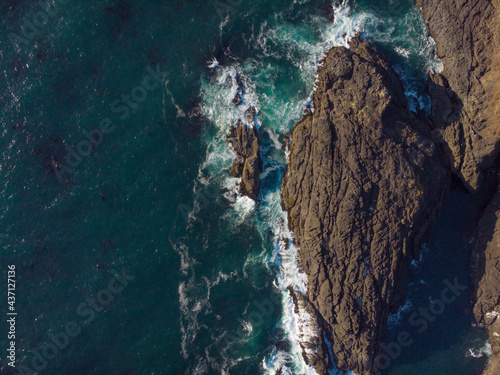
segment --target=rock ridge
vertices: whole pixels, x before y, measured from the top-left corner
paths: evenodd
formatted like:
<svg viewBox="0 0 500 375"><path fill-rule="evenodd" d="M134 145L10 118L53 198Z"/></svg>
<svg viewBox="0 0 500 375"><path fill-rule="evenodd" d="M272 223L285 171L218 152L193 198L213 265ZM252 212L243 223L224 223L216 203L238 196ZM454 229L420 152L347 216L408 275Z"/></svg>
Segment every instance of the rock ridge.
<svg viewBox="0 0 500 375"><path fill-rule="evenodd" d="M402 83L387 61L366 41L357 37L350 41L350 49L335 47L328 52L319 71L313 101L314 112L306 114L291 133L289 162L282 184L282 208L288 211L288 222L299 248L299 261L308 277L307 294L298 298L325 332L318 347L325 348L325 339L330 341L336 367L365 375L378 372L380 365L377 358L385 332L388 314L395 311L404 301L406 269L410 261L416 256L440 205L448 185L448 174L444 166L441 149L433 140L428 123L420 119L409 110ZM323 358L325 349L304 356L320 375L327 375L328 358Z"/></svg>
<svg viewBox="0 0 500 375"><path fill-rule="evenodd" d="M241 177L241 181L239 185L239 191L241 195L245 195L252 199L257 200L260 193L260 159L258 133L255 126L248 126L239 120L231 128L227 138L228 142L236 153L236 157L229 173L232 177Z"/></svg>
<svg viewBox="0 0 500 375"><path fill-rule="evenodd" d="M428 91L432 99L431 120L435 128L434 132L446 149L451 170L459 176L470 191L482 191L495 183L494 175L500 148L500 52L500 0L417 0L429 25L430 32L436 43L438 55L444 63L444 71L440 74L431 74L428 83Z"/></svg>

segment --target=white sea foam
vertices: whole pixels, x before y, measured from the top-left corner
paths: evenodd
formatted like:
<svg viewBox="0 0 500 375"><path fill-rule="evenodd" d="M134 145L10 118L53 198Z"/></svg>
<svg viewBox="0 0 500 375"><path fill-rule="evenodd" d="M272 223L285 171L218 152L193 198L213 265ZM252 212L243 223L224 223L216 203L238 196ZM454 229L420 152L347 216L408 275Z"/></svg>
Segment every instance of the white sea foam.
<svg viewBox="0 0 500 375"><path fill-rule="evenodd" d="M478 341L477 345L472 346L474 347L469 348L465 354L466 357L469 357L480 358L484 356L489 357L491 357L492 353L491 350L491 346L489 342L479 343Z"/></svg>
<svg viewBox="0 0 500 375"><path fill-rule="evenodd" d="M219 67L219 63L217 59L215 57L211 60L207 61L207 63L208 67L213 69Z"/></svg>
<svg viewBox="0 0 500 375"><path fill-rule="evenodd" d="M215 127L216 134L204 134L207 147L204 161L200 165L193 189L195 199L192 210L188 214L188 230L197 221L200 211L206 204L203 192L208 186L218 185L224 197L231 206L222 219L234 226L242 224L255 210L255 202L249 198L239 195L237 185L239 179L229 176L227 172L235 156L226 139L226 135L237 119L246 120L245 111L252 105L258 110L258 99L255 93L255 87L249 77L243 76L245 91L242 104L237 107L232 102L237 90L235 79L237 73L242 74L240 66L223 67L219 65L214 71L213 78L202 83L202 111ZM204 374L211 370L227 375L230 369L242 361L250 359L245 357L235 358L228 353L234 346L246 344L251 340L254 328L249 321L242 321L241 326L244 333L235 337L225 330L216 331L200 323L199 317L211 313L210 295L212 287L224 281L238 277L236 271L229 275L221 273L214 279L195 276L196 261L190 256L188 246L181 244L171 244L181 257L181 268L183 273L190 276L189 280L181 282L179 286L179 303L182 315L180 323L183 338L181 344L183 357L190 358L191 363L197 364L185 374ZM189 350L195 346L195 341L201 329L210 331L213 341L205 350L204 355L194 354ZM232 85L228 84L227 76L232 77ZM217 348L217 354L214 358L213 347ZM247 126L260 126L258 122ZM222 319L217 314L215 319Z"/></svg>
<svg viewBox="0 0 500 375"><path fill-rule="evenodd" d="M400 55L406 58L408 58L410 55L410 51L402 47L395 47L395 51Z"/></svg>
<svg viewBox="0 0 500 375"><path fill-rule="evenodd" d="M226 133L230 127L239 119L245 122L245 111L250 107L254 107L258 110L260 106L254 83L250 78L244 74L244 69L238 65L232 65L234 66L222 67L216 71L216 76L210 80L202 82L203 111L206 117L219 129ZM238 90L238 86L236 80L236 75L240 75L245 87L245 91L242 104L237 106L232 102ZM248 124L250 127L254 124Z"/></svg>
<svg viewBox="0 0 500 375"><path fill-rule="evenodd" d="M271 356L263 362L264 374L274 375L280 368L283 374L291 374L316 375L315 370L303 361L301 343L311 342L322 332L314 319L300 302L296 308L288 289L291 288L297 293L305 294L307 286L307 275L298 267L298 249L293 243L293 236L288 228L286 215L280 209L280 192L276 191L266 196L262 206L264 219L262 223L269 225L273 233L275 241L275 250L268 259L269 263L277 265L281 270L275 286L280 289L282 293L283 309L284 313L280 323L283 331L287 333L291 347L289 351L275 350ZM307 348L305 350L308 354L315 349Z"/></svg>
<svg viewBox="0 0 500 375"><path fill-rule="evenodd" d="M249 215L254 212L255 206L255 201L247 196L237 196L232 207L232 210L228 211L223 217L227 219L232 218L231 222L233 226L237 226L241 225L244 221L248 219Z"/></svg>
<svg viewBox="0 0 500 375"><path fill-rule="evenodd" d="M219 67L211 79L203 81L201 89L202 95L202 111L215 127L217 132L215 135L207 135L205 138L207 145L205 160L200 166L198 178L199 181L206 180L213 184L215 181L230 193L225 196L234 203L235 210L242 211L244 217L248 212L251 204L241 197L233 198L239 195L236 185L239 180L231 177L227 173L236 155L227 142L226 135L239 118L246 123L246 116L245 111L252 106L258 111L259 101L255 91L255 85L248 77L242 76L245 88L242 104L236 107L232 101L238 91L238 86L235 81L237 75L242 75L241 66L236 66ZM249 122L248 126L258 126L258 120L253 124Z"/></svg>
<svg viewBox="0 0 500 375"><path fill-rule="evenodd" d="M238 280L238 272L232 272L229 274L219 272L215 278L211 279L205 276L197 280L194 270L195 261L191 261L189 265L191 276L188 281L181 281L178 286L179 302L181 314L180 327L182 335L181 348L181 353L186 360L193 354L190 351L201 329L210 329L205 325L200 323L198 318L200 314L206 315L212 313L212 308L210 302L211 289L220 283L229 280ZM196 374L203 374L205 370L208 370L208 363L213 368L219 368L222 373L235 364L235 361L226 356L223 363L218 363L215 359L211 357L207 351L205 357L196 357L198 362L194 372ZM187 247L181 243L181 245L171 244L179 253L187 253ZM216 338L211 346L217 345L226 333L223 333ZM249 332L251 332L252 327L247 324L244 328ZM190 256L184 254L185 258Z"/></svg>

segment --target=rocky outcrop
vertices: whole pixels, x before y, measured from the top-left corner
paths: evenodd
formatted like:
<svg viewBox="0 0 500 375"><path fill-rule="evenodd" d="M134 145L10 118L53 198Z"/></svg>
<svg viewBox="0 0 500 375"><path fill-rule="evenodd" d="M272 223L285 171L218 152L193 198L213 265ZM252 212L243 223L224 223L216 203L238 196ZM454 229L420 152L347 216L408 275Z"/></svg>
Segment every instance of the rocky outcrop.
<svg viewBox="0 0 500 375"><path fill-rule="evenodd" d="M432 114L431 118L435 128L435 134L441 141L445 147L452 171L457 174L471 191L477 191L488 185L499 149L500 143L500 50L500 0L416 0L428 22L431 34L437 45L437 52L444 64L444 71L440 74L432 74L428 83L428 90L432 100Z"/></svg>
<svg viewBox="0 0 500 375"><path fill-rule="evenodd" d="M473 255L474 263L474 267L475 293L476 303L474 307L474 314L478 322L485 325L488 330L493 356L491 361L484 373L486 375L500 374L500 190L499 190L483 214L479 222L478 227Z"/></svg>
<svg viewBox="0 0 500 375"><path fill-rule="evenodd" d="M228 141L236 153L236 156L229 174L234 177L241 177L241 181L239 186L240 194L251 198L257 200L260 193L260 182L259 178L260 172L260 160L258 134L255 126L248 126L239 120L231 128L230 132L227 137ZM247 110L247 117L252 113L252 109ZM253 115L255 115L255 109L253 109Z"/></svg>
<svg viewBox="0 0 500 375"><path fill-rule="evenodd" d="M235 79L237 86L237 90L235 96L232 101L232 102L235 106L239 106L243 103L243 99L245 92L245 86L242 79L239 74L236 74Z"/></svg>
<svg viewBox="0 0 500 375"><path fill-rule="evenodd" d="M320 374L326 374L328 370L332 365L327 346L322 335L322 318L310 300L290 287L289 292L292 298L295 308L294 314L298 319L298 331L297 336L298 342L301 347L304 360Z"/></svg>
<svg viewBox="0 0 500 375"><path fill-rule="evenodd" d="M498 184L495 171L498 166L500 137L500 49L500 0L416 0L428 22L430 31L437 44L437 51L444 64L444 71L440 74L431 75L427 85L432 101L431 119L435 129L435 134L443 144L449 158L451 170L459 176L469 190L488 196L488 192L495 189ZM500 196L497 192L478 223L476 240L473 250L473 276L476 302L474 308L476 320L488 327L493 356L485 374L491 375L500 373L500 319L496 318L500 310L500 251L499 247L500 215Z"/></svg>
<svg viewBox="0 0 500 375"><path fill-rule="evenodd" d="M290 157L282 188L282 206L288 213L288 222L300 247L300 263L308 278L308 288L302 302L323 329L325 338L331 343L334 360L337 366L364 375L378 371L376 357L385 332L388 314L395 311L404 301L405 276L408 263L417 254L444 194L447 178L440 150L432 140L428 124L409 111L402 84L386 60L367 42L356 38L351 41L351 49L336 46L328 52L319 71L313 102L314 113L305 115L293 130L289 147ZM314 366L320 375L326 375L327 359L317 359L326 352L322 350L315 353L307 352L306 361ZM319 348L324 348L324 344L314 344Z"/></svg>

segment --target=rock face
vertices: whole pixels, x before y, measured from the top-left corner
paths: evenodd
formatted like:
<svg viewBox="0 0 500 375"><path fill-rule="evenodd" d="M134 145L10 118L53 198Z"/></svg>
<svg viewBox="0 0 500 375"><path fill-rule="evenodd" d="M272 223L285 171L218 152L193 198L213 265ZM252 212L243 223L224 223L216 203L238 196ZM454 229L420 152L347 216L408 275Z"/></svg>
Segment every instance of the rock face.
<svg viewBox="0 0 500 375"><path fill-rule="evenodd" d="M230 132L227 138L237 155L230 170L229 174L234 177L241 177L241 182L239 188L241 194L257 200L260 193L260 182L259 178L260 172L259 167L260 161L258 135L255 127L244 124L239 120L231 128Z"/></svg>
<svg viewBox="0 0 500 375"><path fill-rule="evenodd" d="M428 125L409 112L402 84L386 60L367 42L356 38L351 41L351 49L335 47L329 51L318 74L317 88L313 98L314 113L305 115L294 129L291 136L289 164L283 181L282 208L288 211L288 222L300 247L300 263L308 277L308 290L301 303L312 309L331 346L337 367L365 375L378 371L376 357L385 332L388 314L395 311L404 301L405 276L408 263L419 251L420 246L445 192L448 178L442 160L441 152L432 139ZM319 375L326 375L327 360L324 349L312 354L304 350L306 361L315 367Z"/></svg>
<svg viewBox="0 0 500 375"><path fill-rule="evenodd" d="M467 188L484 196L498 186L495 170L499 164L500 122L500 33L500 0L417 0L437 45L438 54L444 62L444 72L431 76L427 86L432 100L432 120L436 133L445 147L452 171L462 178ZM476 240L473 250L473 278L475 285L475 300L474 313L477 321L488 327L493 356L485 375L500 374L500 319L496 318L500 310L500 195L497 191L478 223Z"/></svg>
<svg viewBox="0 0 500 375"><path fill-rule="evenodd" d="M500 49L500 0L416 0L428 22L431 34L436 41L438 54L444 62L444 71L440 74L431 75L427 85L432 101L432 120L436 133L445 147L452 171L457 174L471 191L480 190L487 183L499 152L500 138Z"/></svg>
<svg viewBox="0 0 500 375"><path fill-rule="evenodd" d="M477 238L473 252L474 266L475 293L476 303L474 307L474 314L478 322L485 325L488 329L493 356L491 362L483 374L490 375L500 374L500 190L499 190L483 214L479 222L476 237Z"/></svg>

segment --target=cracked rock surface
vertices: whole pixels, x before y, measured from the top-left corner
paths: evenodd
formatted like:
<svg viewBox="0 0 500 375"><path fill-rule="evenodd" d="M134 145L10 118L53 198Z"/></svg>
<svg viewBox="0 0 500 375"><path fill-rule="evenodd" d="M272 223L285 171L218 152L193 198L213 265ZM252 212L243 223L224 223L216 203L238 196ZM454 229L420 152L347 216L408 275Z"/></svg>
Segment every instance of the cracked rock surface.
<svg viewBox="0 0 500 375"><path fill-rule="evenodd" d="M291 134L289 163L283 180L282 205L288 212L288 222L300 247L300 263L308 277L307 303L332 346L333 356L337 367L364 375L377 371L376 356L383 341L389 312L395 312L404 301L405 280L408 263L416 256L440 205L448 183L448 176L439 147L433 141L428 123L409 111L402 83L387 61L366 41L356 38L350 41L350 49L335 47L329 51L318 73L317 88L313 97L314 113L305 115ZM320 375L326 375L328 359L313 358L326 355L323 350L309 355L306 361L314 366Z"/></svg>
<svg viewBox="0 0 500 375"><path fill-rule="evenodd" d="M259 178L260 172L260 160L258 134L255 126L248 126L239 120L231 128L227 137L230 144L236 153L236 156L229 174L234 177L241 177L241 181L239 187L240 194L247 196L255 200L258 199L260 192L260 182Z"/></svg>
<svg viewBox="0 0 500 375"><path fill-rule="evenodd" d="M478 191L488 184L494 172L500 147L500 48L500 0L416 0L429 24L430 33L436 42L438 55L444 62L444 71L440 74L432 74L428 82L428 90L432 100L432 114L431 119L435 128L435 134L441 141L447 153L451 170L459 176L470 191Z"/></svg>

